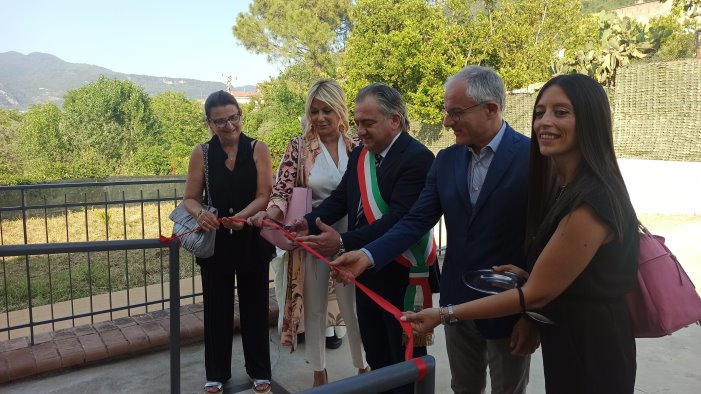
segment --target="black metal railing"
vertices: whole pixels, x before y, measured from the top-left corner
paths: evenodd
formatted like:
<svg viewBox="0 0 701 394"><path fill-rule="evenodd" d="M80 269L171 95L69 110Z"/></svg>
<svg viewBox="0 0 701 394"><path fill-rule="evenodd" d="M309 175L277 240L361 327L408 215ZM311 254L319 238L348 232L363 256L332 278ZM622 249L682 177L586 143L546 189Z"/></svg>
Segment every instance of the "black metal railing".
<svg viewBox="0 0 701 394"><path fill-rule="evenodd" d="M0 257L0 334L6 334L5 339L26 335L28 328L33 341L35 328L39 324L45 332L95 322L96 318L103 320L165 308L166 257L169 253L167 248L102 249L79 252L65 252L66 246L77 242L151 240L171 231L172 225L167 216L182 198L185 178L10 186L0 186L0 246L18 246L56 245L51 254L6 254ZM187 253L179 254L179 279L189 279L190 288L183 288L183 298L195 303L201 299L194 258ZM440 256L444 250L444 233L441 220L434 232ZM36 319L34 315L40 308L42 319Z"/></svg>
<svg viewBox="0 0 701 394"><path fill-rule="evenodd" d="M1 257L0 299L0 333L6 333L7 339L24 333L26 328L35 329L31 318L37 308L44 306L42 324L51 324L50 331L67 324L58 324L69 321L71 327L86 317L93 324L96 316L110 314L102 320L113 320L116 313L131 315L134 310L164 309L165 303L166 259L168 248L150 248L93 250L84 252L19 255ZM68 244L78 241L138 240L155 239L161 234L169 234L172 226L167 216L182 198L185 178L9 186L0 186L0 245ZM194 303L202 293L197 288L194 257L184 253L180 258L181 279L190 277L190 289L185 293ZM98 296L105 296L107 308L96 307L95 303ZM63 302L69 303L60 314L56 309ZM126 301L115 302L115 295L126 296Z"/></svg>
<svg viewBox="0 0 701 394"><path fill-rule="evenodd" d="M40 244L0 246L0 257L27 256L25 257L48 254L119 251L126 250L163 249L163 244L157 239L141 240L105 241L65 243L57 244ZM180 302L183 297L180 294L179 253L179 244L176 240L169 248L169 296L157 302L168 303L170 310L170 339L171 393L180 393ZM0 332L25 327L29 327L31 342L34 345L34 328L41 325L48 324L58 321L79 317L75 315L41 320L35 320L32 308L28 309L29 317L29 323L0 329ZM116 309L111 306L109 309L99 310L93 310L80 316L92 316L111 313ZM136 307L136 305L128 305L122 308ZM28 286L30 286L29 279L28 274Z"/></svg>

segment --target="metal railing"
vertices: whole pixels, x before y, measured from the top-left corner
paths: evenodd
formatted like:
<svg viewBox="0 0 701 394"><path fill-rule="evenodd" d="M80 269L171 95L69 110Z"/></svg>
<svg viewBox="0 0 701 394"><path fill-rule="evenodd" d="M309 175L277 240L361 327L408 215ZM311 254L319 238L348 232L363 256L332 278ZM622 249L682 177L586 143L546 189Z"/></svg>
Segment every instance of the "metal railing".
<svg viewBox="0 0 701 394"><path fill-rule="evenodd" d="M10 186L0 186L0 245L26 245L34 247L51 244L55 246L52 253L23 255L19 253L2 255L0 271L0 321L0 333L6 333L6 339L23 335L28 327L34 340L34 326L51 324L50 331L70 325L95 322L95 316L110 314L101 320L113 320L116 314L131 316L132 311L139 312L165 308L165 258L169 250L159 245L140 248L112 248L68 253L63 245L80 244L74 241L105 241L117 239L124 241L154 240L160 234L168 234L171 226L168 215L182 197L184 178ZM190 278L188 289L184 289L191 302L196 302L201 293L197 288L195 260L185 253L179 263L185 279ZM35 319L34 312L41 307L43 319ZM109 308L101 308L95 301L102 298ZM127 301L115 301L125 297Z"/></svg>
<svg viewBox="0 0 701 394"><path fill-rule="evenodd" d="M425 372L420 371L417 363L411 360L381 368L367 373L354 376L300 392L304 394L353 394L362 393L366 394L379 393L413 383L414 383L414 394L433 394L435 390L435 360L433 356L428 355L417 359L425 365Z"/></svg>
<svg viewBox="0 0 701 394"><path fill-rule="evenodd" d="M0 334L6 334L5 339L26 335L28 328L33 342L36 326L41 325L45 331L95 322L97 315L102 320L112 320L116 317L165 308L165 258L169 250L152 245L141 248L112 248L68 253L65 245L77 245L81 242L121 240L111 245L133 245L129 241L151 241L159 235L169 233L171 224L167 216L182 198L184 178L10 186L0 186L0 244L13 250L19 245L36 247L54 245L52 253L36 254L6 253L0 259ZM184 296L194 303L202 299L194 259L188 254L180 254L180 275L190 284L182 289ZM439 256L444 252L444 232L441 220L434 230ZM40 308L42 317L37 319L34 312Z"/></svg>
<svg viewBox="0 0 701 394"><path fill-rule="evenodd" d="M145 240L105 241L52 244L42 244L22 245L0 246L0 257L43 255L44 254L91 252L106 251L115 251L141 249L163 248L163 246L158 239L149 239ZM169 248L169 297L152 303L168 302L170 310L170 355L171 393L180 393L180 300L184 297L180 297L179 262L179 243L176 239ZM29 312L29 323L25 325L30 329L32 344L34 344L34 329L36 325L48 324L54 321L70 319L78 316L70 316L41 321L35 321L30 307ZM106 310L92 311L84 315L93 315L113 312L111 308Z"/></svg>

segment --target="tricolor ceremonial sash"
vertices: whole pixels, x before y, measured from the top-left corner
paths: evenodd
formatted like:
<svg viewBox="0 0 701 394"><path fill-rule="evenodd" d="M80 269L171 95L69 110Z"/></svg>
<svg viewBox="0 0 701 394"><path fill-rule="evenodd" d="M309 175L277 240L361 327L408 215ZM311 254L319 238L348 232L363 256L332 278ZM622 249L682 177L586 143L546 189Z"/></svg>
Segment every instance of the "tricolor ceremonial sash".
<svg viewBox="0 0 701 394"><path fill-rule="evenodd" d="M432 298L429 283L429 266L436 261L436 246L433 236L433 230L429 230L418 242L395 259L401 264L410 268L410 274L409 285L405 293L404 306L404 311L414 311L432 307ZM372 223L380 218L391 209L382 198L377 179L375 160L375 155L370 153L367 149L363 148L360 154L357 167L363 212L368 222Z"/></svg>

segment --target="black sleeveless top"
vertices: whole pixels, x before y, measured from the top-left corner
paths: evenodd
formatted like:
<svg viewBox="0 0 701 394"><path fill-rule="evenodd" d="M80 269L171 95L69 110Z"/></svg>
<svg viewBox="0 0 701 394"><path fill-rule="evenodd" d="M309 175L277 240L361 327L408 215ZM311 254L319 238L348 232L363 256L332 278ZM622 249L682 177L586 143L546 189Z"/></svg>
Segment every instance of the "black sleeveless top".
<svg viewBox="0 0 701 394"><path fill-rule="evenodd" d="M209 140L208 160L209 182L209 190L211 194L212 204L218 211L218 217L227 217L235 215L243 209L255 199L257 184L257 171L253 156L252 139L241 132L239 140L237 154L233 171L226 168L226 161L228 157L216 135ZM220 256L226 257L265 258L272 255L273 251L272 246L259 236L259 229L247 225L240 231L231 231L222 226L217 230L214 259ZM202 201L207 201L207 195ZM247 252L262 252L252 254ZM229 256L223 256L224 252ZM208 259L197 259L203 261Z"/></svg>

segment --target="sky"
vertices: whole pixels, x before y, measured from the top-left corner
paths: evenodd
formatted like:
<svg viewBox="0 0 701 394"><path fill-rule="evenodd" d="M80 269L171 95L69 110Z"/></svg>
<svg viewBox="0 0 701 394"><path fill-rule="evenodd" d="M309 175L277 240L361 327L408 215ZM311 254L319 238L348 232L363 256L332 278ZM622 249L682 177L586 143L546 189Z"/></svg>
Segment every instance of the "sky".
<svg viewBox="0 0 701 394"><path fill-rule="evenodd" d="M88 0L0 0L0 52L16 51L25 54L40 52L52 54L67 62L92 64L123 73L179 78L190 78L208 81L226 82L224 75L231 75L233 86L255 84L279 75L281 66L268 63L264 55L256 55L247 51L231 33L238 13L247 11L251 0L169 0L122 0L116 1Z"/></svg>

